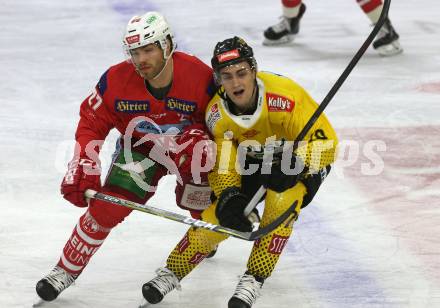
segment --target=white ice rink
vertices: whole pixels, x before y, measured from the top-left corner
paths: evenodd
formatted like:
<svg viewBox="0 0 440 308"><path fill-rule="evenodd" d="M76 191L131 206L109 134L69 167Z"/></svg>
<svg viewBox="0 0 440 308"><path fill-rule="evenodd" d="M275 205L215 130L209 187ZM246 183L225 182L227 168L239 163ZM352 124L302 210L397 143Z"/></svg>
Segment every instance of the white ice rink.
<svg viewBox="0 0 440 308"><path fill-rule="evenodd" d="M1 0L0 8L0 308L30 307L35 299L35 283L55 265L64 245L83 210L72 206L60 196L59 187L67 161L71 158L74 133L78 119L79 105L109 66L123 60L121 39L126 23L132 15L154 9L164 13L173 27L180 49L195 54L208 63L215 42L236 35L242 36L253 46L260 69L272 71L292 77L305 87L318 102L322 100L371 29L369 21L354 0L306 1L308 9L303 19L300 35L289 46L270 48L261 46L263 29L276 21L281 12L280 1L254 0L188 0L184 1L154 0L69 0ZM291 238L273 275L266 281L256 307L440 307L440 3L435 0L393 0L389 16L401 38L404 53L393 58L381 58L370 48L326 110L343 143L352 144L337 164L314 202L302 212ZM163 265L167 255L185 232L186 226L142 213L133 213L117 227L74 285L45 307L136 307L140 302L142 284L152 278L156 268ZM182 291L169 294L157 307L225 307L236 286L238 276L244 272L252 243L231 239L223 243L215 257L203 263L182 282ZM173 178L166 178L150 204L175 211ZM366 151L372 139L385 151L375 150L384 167L370 176L365 172L372 164ZM112 132L101 156L104 165L108 165L116 134Z"/></svg>

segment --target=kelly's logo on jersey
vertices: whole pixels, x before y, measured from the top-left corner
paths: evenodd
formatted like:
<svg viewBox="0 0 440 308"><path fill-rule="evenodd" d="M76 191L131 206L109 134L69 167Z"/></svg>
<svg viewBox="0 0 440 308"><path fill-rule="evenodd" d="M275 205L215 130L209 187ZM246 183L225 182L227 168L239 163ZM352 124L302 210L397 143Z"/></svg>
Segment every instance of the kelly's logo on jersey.
<svg viewBox="0 0 440 308"><path fill-rule="evenodd" d="M198 105L194 102L187 101L176 98L168 97L165 102L166 104L166 108L167 110L179 112L185 114L191 114L196 111Z"/></svg>
<svg viewBox="0 0 440 308"><path fill-rule="evenodd" d="M142 113L149 112L150 108L150 102L148 101L144 101L124 100L116 100L115 103L115 109L117 112L132 113Z"/></svg>
<svg viewBox="0 0 440 308"><path fill-rule="evenodd" d="M270 93L266 93L266 98L269 112L270 111L276 111L274 112L281 111L287 111L289 112L293 110L295 102L282 96Z"/></svg>

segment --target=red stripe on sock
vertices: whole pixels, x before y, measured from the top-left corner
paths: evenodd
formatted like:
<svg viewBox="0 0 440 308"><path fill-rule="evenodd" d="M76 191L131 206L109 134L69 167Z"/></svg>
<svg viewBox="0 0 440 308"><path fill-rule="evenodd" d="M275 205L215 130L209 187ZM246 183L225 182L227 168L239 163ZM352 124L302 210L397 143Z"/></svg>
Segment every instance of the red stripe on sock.
<svg viewBox="0 0 440 308"><path fill-rule="evenodd" d="M296 7L302 3L302 0L282 0L282 5L285 7L291 8L295 8Z"/></svg>
<svg viewBox="0 0 440 308"><path fill-rule="evenodd" d="M368 14L370 12L377 8L378 6L382 5L382 0L371 0L365 3L365 0L357 0L358 3L361 7L364 12ZM364 4L361 4L362 3Z"/></svg>
<svg viewBox="0 0 440 308"><path fill-rule="evenodd" d="M110 229L104 229L98 225L87 211L79 220L79 227L82 233L79 233L76 226L73 231L63 250L62 254L63 254L58 263L58 265L68 272L76 275L80 274L91 258L102 244L102 241L106 238L109 233ZM70 265L63 262L64 258ZM80 234L84 234L84 237Z"/></svg>

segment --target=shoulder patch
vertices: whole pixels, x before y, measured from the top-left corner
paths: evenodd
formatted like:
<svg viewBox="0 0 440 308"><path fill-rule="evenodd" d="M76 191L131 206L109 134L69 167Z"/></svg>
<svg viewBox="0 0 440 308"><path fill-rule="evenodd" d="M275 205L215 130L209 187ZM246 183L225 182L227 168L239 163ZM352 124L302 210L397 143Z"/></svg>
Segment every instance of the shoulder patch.
<svg viewBox="0 0 440 308"><path fill-rule="evenodd" d="M101 77L96 87L99 94L99 95L103 96L107 88L107 77L109 70L107 70Z"/></svg>
<svg viewBox="0 0 440 308"><path fill-rule="evenodd" d="M208 111L207 119L206 120L206 124L211 133L213 133L213 130L215 125L221 118L221 114L219 108L218 103L214 103Z"/></svg>
<svg viewBox="0 0 440 308"><path fill-rule="evenodd" d="M271 93L266 93L266 98L268 109L269 111L274 112L280 112L284 111L291 112L294 108L295 102L283 96L277 94Z"/></svg>

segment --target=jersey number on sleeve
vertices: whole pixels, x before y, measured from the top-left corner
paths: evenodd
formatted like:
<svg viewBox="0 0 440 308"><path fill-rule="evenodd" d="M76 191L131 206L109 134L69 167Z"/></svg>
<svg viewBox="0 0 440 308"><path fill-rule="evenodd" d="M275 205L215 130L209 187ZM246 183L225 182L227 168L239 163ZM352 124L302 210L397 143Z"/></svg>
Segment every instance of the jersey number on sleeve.
<svg viewBox="0 0 440 308"><path fill-rule="evenodd" d="M91 95L89 97L88 101L89 105L92 109L96 111L102 103L103 101L102 97L99 94L95 88Z"/></svg>

